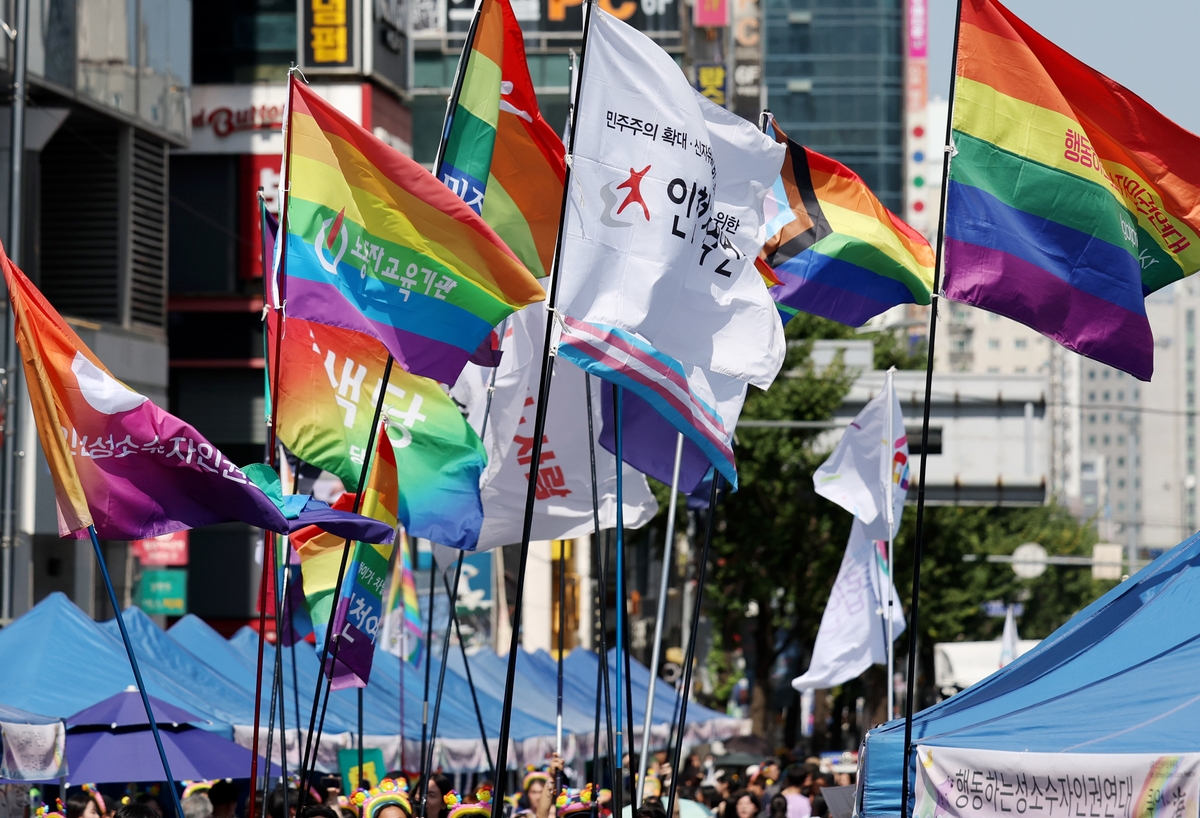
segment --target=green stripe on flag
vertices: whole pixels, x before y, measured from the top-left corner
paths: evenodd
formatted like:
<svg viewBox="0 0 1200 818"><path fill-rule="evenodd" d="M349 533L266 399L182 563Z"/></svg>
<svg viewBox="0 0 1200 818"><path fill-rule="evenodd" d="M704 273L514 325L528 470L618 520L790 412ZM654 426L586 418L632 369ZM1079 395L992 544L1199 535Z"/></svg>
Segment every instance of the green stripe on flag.
<svg viewBox="0 0 1200 818"><path fill-rule="evenodd" d="M483 208L483 218L505 242L531 273L540 278L546 276L535 240L524 215L508 193L494 176L489 176L487 192Z"/></svg>
<svg viewBox="0 0 1200 818"><path fill-rule="evenodd" d="M485 181L489 175L495 139L495 128L460 105L456 110L445 154L445 162L460 171L479 181Z"/></svg>
<svg viewBox="0 0 1200 818"><path fill-rule="evenodd" d="M478 51L472 51L468 63L458 99L458 108L470 111L472 115L489 125L494 131L497 126L501 93L502 70L493 61Z"/></svg>

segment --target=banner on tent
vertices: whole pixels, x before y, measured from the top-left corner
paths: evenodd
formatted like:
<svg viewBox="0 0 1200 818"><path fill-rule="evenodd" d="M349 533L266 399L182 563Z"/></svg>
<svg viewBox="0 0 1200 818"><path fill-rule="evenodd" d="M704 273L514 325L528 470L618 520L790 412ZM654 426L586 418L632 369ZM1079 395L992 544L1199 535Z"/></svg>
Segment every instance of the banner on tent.
<svg viewBox="0 0 1200 818"><path fill-rule="evenodd" d="M0 777L13 780L41 780L57 778L66 775L68 770L65 755L65 726L60 720L51 724L28 724L0 722L0 741L3 745L3 754L0 763Z"/></svg>
<svg viewBox="0 0 1200 818"><path fill-rule="evenodd" d="M1152 754L1028 753L918 746L916 818L1017 818L1030 815L1046 818L1088 816L1095 818L1196 818L1200 793L1200 754Z"/></svg>

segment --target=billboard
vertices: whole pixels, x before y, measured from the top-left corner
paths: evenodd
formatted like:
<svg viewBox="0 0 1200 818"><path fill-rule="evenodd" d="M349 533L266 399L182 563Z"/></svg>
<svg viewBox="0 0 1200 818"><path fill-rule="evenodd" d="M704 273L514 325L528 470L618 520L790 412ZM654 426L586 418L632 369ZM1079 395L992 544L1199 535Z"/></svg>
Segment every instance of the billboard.
<svg viewBox="0 0 1200 818"><path fill-rule="evenodd" d="M514 13L526 35L543 34L562 35L560 39L570 39L571 35L582 36L584 0L511 0ZM597 0L598 7L647 34L664 35L655 39L680 39L679 0ZM446 30L453 33L465 33L469 28L474 11L474 0L437 0L446 4ZM436 0L419 0L431 4Z"/></svg>
<svg viewBox="0 0 1200 818"><path fill-rule="evenodd" d="M357 73L360 65L359 55L360 29L359 0L298 0L297 12L299 21L297 51L300 57L300 68L307 73Z"/></svg>

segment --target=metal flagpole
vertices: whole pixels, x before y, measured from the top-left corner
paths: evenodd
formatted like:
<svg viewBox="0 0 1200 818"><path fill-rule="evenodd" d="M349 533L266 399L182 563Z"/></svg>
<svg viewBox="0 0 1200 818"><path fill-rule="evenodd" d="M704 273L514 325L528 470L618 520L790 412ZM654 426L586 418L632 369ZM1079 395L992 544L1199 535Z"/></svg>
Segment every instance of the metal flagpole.
<svg viewBox="0 0 1200 818"><path fill-rule="evenodd" d="M533 431L533 441L516 586L514 595L511 634L500 723L496 784L492 802L492 818L501 818L506 803L504 798L507 781L509 741L518 653L520 649L520 630L524 587L532 528L538 476L553 369L551 343L554 337L555 311L559 286L564 219L571 182L571 166L568 160L564 177L564 194L560 209L559 225L553 260L550 287L547 297L547 313L543 355ZM585 5L580 62L582 69L595 0L589 0ZM570 104L571 133L567 148L568 158L572 155L576 134L575 121L578 105ZM577 99L582 80L580 70L576 94Z"/></svg>
<svg viewBox="0 0 1200 818"><path fill-rule="evenodd" d="M461 550L456 565L456 570L453 588L448 594L449 615L443 641L443 650L439 670L439 675L430 732L427 758L422 761L422 771L420 814L422 818L427 816L428 783L433 767L433 758L436 747L436 735L440 712L440 705L442 700L452 628L452 624L456 618L457 591L465 555Z"/></svg>
<svg viewBox="0 0 1200 818"><path fill-rule="evenodd" d="M670 567L673 547L678 487L684 439L682 433L677 433L677 440L667 520L666 537L663 556L651 661L649 668L650 672L638 768L637 787L635 804L640 807L644 797L644 781L648 762L655 690L657 679L670 574Z"/></svg>
<svg viewBox="0 0 1200 818"><path fill-rule="evenodd" d="M894 376L895 366L886 372L885 391L887 398L886 437L882 451L881 475L885 481L886 493L886 508L888 531L887 575L888 589L886 630L887 634L887 665L886 669L887 681L886 701L887 705L887 717L884 721L890 721L895 717L894 704L895 693L893 680L894 674L894 644L895 640L893 615L895 602L894 569L894 493L892 455L895 443L894 416Z"/></svg>
<svg viewBox="0 0 1200 818"><path fill-rule="evenodd" d="M720 483L722 476L714 468L707 525L705 533L705 541L698 568L697 598L690 626L690 636L686 653L684 658L683 683L681 691L679 726L673 755L669 793L666 809L668 817L674 815L674 810L678 781L682 773L680 768L682 749L686 732L686 718L698 630L706 571L715 520L715 511Z"/></svg>
<svg viewBox="0 0 1200 818"><path fill-rule="evenodd" d="M88 530L109 599L114 611L119 629L151 729L164 771L166 782L177 816L183 816L183 812L174 783L173 777L157 725L157 721L152 708L121 610L94 526L89 525ZM252 752L257 760L258 754L256 746Z"/></svg>
<svg viewBox="0 0 1200 818"><path fill-rule="evenodd" d="M471 695L475 713L491 777L494 781L496 773L480 705L478 698L462 633L460 621L455 608L452 612L451 618L459 644L466 678ZM448 598L451 594L448 578L443 573L443 584L445 585Z"/></svg>
<svg viewBox="0 0 1200 818"><path fill-rule="evenodd" d="M616 752L615 765L618 779L613 784L614 815L622 815L624 776L623 706L626 704L623 685L623 656L626 646L624 636L624 621L627 615L625 598L623 548L623 430L622 419L623 389L613 384L614 402L614 433L616 465L616 512L617 516L615 532L616 542L616 649L615 657L616 671ZM603 659L607 664L607 656Z"/></svg>
<svg viewBox="0 0 1200 818"><path fill-rule="evenodd" d="M600 781L599 758L601 703L604 705L607 744L606 746L610 780L616 780L612 769L613 747L614 747L607 656L607 588L608 548L601 531L598 509L598 488L595 452L595 438L590 374L585 373L586 404L588 416L589 452L593 506L594 537L594 566L597 573L600 624L599 633L597 696L593 752L593 781L597 790L593 798L593 812L599 805L598 792Z"/></svg>
<svg viewBox="0 0 1200 818"><path fill-rule="evenodd" d="M916 680L916 657L919 627L919 599L921 564L923 556L923 532L926 474L932 385L940 282L944 257L944 239L949 175L952 147L952 133L962 10L962 0L957 1L954 41L955 64L951 72L949 92L950 104L946 126L943 162L943 176L936 246L936 259L932 290L925 390L921 438L921 457L918 484L915 539L913 557L913 575L908 628L909 634L907 668L903 767L901 785L901 818L909 818L909 759L911 754L913 717Z"/></svg>
<svg viewBox="0 0 1200 818"><path fill-rule="evenodd" d="M430 557L431 561L429 581L430 585L428 595L428 617L424 656L425 660L421 742L420 746L421 760L419 790L423 802L428 772L424 766L427 753L430 675L431 668L434 597L436 584L437 562L430 543Z"/></svg>

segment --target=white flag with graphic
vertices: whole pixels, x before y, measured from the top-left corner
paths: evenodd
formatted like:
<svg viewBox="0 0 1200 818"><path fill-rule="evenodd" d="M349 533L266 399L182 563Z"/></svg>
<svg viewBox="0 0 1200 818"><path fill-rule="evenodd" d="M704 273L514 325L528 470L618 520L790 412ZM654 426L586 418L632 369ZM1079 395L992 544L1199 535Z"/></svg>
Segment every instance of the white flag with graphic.
<svg viewBox="0 0 1200 818"><path fill-rule="evenodd" d="M477 551L520 542L527 494L542 352L544 348L546 308L543 301L511 316L501 344L502 353L489 408L483 396L492 371L468 364L451 394L469 407L469 423L481 434L489 459L480 483L484 516ZM593 533L594 528L585 375L569 362L556 360L538 474L532 540L567 539ZM598 443L602 425L600 390L611 388L593 377L593 425L601 529L610 529L616 526L616 459ZM629 528L639 528L655 516L658 507L644 476L626 464L623 474L624 525ZM486 410L487 426L482 428Z"/></svg>
<svg viewBox="0 0 1200 818"><path fill-rule="evenodd" d="M896 601L892 609L893 633L897 637L905 630L906 621L887 570L886 541L868 538L861 521L855 518L843 559L820 624L809 667L803 675L793 680L792 685L797 690L829 688L857 677L873 664L885 664L887 660L887 616L889 592Z"/></svg>
<svg viewBox="0 0 1200 818"><path fill-rule="evenodd" d="M1018 645L1019 639L1015 622L1014 605L1008 604L1002 634L999 667L1002 668L1014 661L1018 656Z"/></svg>
<svg viewBox="0 0 1200 818"><path fill-rule="evenodd" d="M884 389L868 403L846 430L833 453L814 473L814 488L816 493L843 507L863 523L866 535L878 539L887 539L898 530L909 483L909 460L907 439L900 403L889 371L886 377ZM889 485L892 499L892 529L888 531L887 508ZM889 407L892 427L888 431Z"/></svg>
<svg viewBox="0 0 1200 818"><path fill-rule="evenodd" d="M577 130L562 241L560 311L573 318L638 334L664 355L766 389L782 365L785 346L781 320L753 261L766 238L761 205L783 162L784 148L746 121L709 102L694 91L674 60L647 36L594 6L580 90Z"/></svg>

